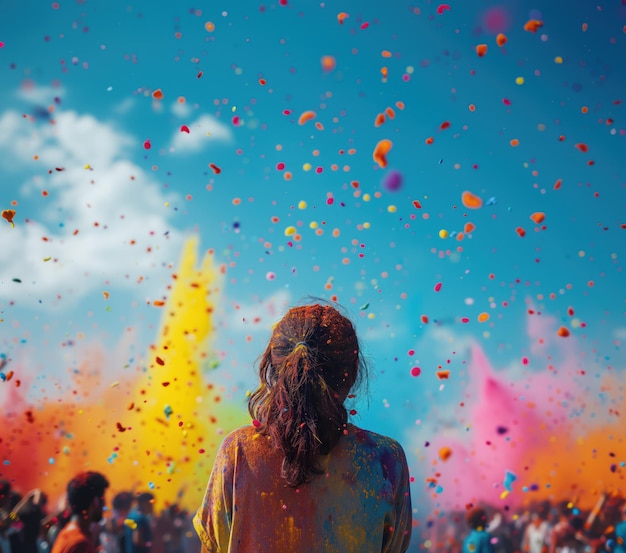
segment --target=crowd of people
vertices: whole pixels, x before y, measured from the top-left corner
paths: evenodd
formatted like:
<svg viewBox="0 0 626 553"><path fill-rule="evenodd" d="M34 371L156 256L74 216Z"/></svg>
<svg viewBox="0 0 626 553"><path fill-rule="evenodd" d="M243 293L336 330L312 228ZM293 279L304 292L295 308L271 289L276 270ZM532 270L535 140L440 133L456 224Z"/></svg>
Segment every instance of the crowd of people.
<svg viewBox="0 0 626 553"><path fill-rule="evenodd" d="M626 498L619 494L602 494L593 508L584 510L578 507L576 501L564 500L560 502L541 501L533 502L512 514L505 513L490 505L474 506L463 512L449 513L431 522L427 546L428 550L449 553L626 553Z"/></svg>
<svg viewBox="0 0 626 553"><path fill-rule="evenodd" d="M107 506L105 498L109 483L105 476L97 472L84 472L75 476L67 485L67 494L56 509L49 505L47 495L37 488L22 495L6 480L0 480L0 553L197 553L201 550L200 542L192 526L192 514L175 504L167 506L158 515L154 511L154 495L148 491L137 493L128 491L117 493Z"/></svg>

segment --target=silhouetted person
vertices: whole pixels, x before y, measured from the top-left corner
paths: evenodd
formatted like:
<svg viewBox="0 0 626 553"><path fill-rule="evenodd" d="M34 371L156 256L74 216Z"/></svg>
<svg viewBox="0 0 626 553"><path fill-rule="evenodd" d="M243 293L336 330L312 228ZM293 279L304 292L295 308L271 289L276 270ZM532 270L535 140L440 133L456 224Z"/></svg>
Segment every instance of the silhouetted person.
<svg viewBox="0 0 626 553"><path fill-rule="evenodd" d="M52 553L96 553L96 545L91 528L93 523L99 522L103 516L103 509L105 505L104 494L109 485L107 479L101 474L97 472L85 472L79 474L70 481L67 487L67 500L71 513L71 517L69 521L58 534L52 548Z"/></svg>
<svg viewBox="0 0 626 553"><path fill-rule="evenodd" d="M136 499L136 507L129 512L125 533L125 553L150 553L152 546L152 536L151 519L153 512L154 495L149 492L145 492L138 495Z"/></svg>

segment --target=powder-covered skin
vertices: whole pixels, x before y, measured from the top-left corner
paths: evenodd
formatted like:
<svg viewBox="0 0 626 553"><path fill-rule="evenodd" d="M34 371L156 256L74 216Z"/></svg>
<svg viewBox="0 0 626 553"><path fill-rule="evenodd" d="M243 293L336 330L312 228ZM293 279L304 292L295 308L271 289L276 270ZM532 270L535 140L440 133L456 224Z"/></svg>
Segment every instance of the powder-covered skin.
<svg viewBox="0 0 626 553"><path fill-rule="evenodd" d="M240 427L226 437L217 455L203 503L194 518L194 525L206 550L210 552L279 552L306 551L312 553L367 553L378 552L397 553L407 551L411 537L412 517L408 469L404 452L399 443L390 438L348 425L347 432L329 454L320 458L320 467L325 473L313 477L312 481L295 488L288 487L280 477L282 458L280 451L273 447L269 437L260 435L253 426Z"/></svg>

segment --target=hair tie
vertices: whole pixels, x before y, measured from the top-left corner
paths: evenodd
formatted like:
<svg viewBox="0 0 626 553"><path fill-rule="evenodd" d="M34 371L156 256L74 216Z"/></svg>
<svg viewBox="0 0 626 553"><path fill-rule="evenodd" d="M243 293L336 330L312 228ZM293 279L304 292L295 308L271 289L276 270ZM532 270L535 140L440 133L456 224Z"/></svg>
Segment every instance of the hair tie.
<svg viewBox="0 0 626 553"><path fill-rule="evenodd" d="M308 349L308 346L306 342L302 342L302 341L296 343L292 351L296 353L299 349L304 348L305 350Z"/></svg>

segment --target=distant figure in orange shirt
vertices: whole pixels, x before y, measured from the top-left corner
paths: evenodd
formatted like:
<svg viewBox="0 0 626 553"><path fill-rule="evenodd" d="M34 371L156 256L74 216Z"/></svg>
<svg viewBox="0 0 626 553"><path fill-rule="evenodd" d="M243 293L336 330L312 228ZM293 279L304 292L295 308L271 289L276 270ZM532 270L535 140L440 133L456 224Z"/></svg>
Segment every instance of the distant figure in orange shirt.
<svg viewBox="0 0 626 553"><path fill-rule="evenodd" d="M96 553L97 545L94 541L93 533L91 528L93 523L97 523L102 519L105 502L104 495L109 483L103 475L97 472L85 472L79 474L70 481L67 487L67 499L72 515L68 523L59 533L53 545L51 553Z"/></svg>
<svg viewBox="0 0 626 553"><path fill-rule="evenodd" d="M403 448L395 440L357 427L349 423L344 401L362 373L363 366L358 341L352 323L331 306L317 304L292 308L274 327L270 342L260 361L260 386L250 397L248 408L254 423L229 434L222 443L213 468L203 503L194 518L194 525L205 551L225 553L290 553L295 552L320 553L402 553L408 549L411 535L412 518L408 468Z"/></svg>

